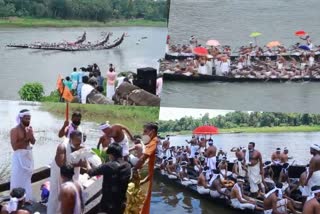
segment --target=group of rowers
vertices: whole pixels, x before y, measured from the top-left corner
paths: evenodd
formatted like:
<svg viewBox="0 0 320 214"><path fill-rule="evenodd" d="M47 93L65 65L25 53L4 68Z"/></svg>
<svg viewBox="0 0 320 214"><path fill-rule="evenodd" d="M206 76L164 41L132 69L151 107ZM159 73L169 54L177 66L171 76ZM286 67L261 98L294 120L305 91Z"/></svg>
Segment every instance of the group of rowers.
<svg viewBox="0 0 320 214"><path fill-rule="evenodd" d="M242 46L239 51L239 56L235 60L231 60L231 54L232 52L230 46L212 47L208 48L208 55L202 56L198 56L191 53L195 43L193 43L188 46L184 45L180 47L171 46L170 51L186 51L184 59L170 61L163 61L160 69L165 72L189 75L194 75L198 74L203 75L212 75L225 76L237 78L255 78L259 79L272 78L283 78L288 79L308 77L320 77L320 64L315 60L316 52L320 50L320 46L316 49L306 52L299 49L300 43L295 44L291 49L295 54L297 53L301 54L293 57L285 57L282 55L290 54L284 46L280 45L275 48L272 48L265 46L266 50L252 43L248 46ZM270 59L271 55L277 57L276 61ZM259 56L265 56L265 58L259 58ZM313 47L312 43L308 45Z"/></svg>
<svg viewBox="0 0 320 214"><path fill-rule="evenodd" d="M212 139L196 138L194 135L187 146L171 146L169 137L157 146L157 166L160 170L162 175L174 180L179 180L183 186L196 185L198 194L208 194L214 199L225 199L234 209L262 211L267 214L275 213L279 214L291 212L292 213L299 213L302 209L304 214L318 214L320 206L320 146L315 144L311 146L310 151L313 157L303 173L296 179L289 177L288 149L277 148L271 157L271 161L262 162L262 153L255 149L255 142L250 142L247 149L244 147L232 148L230 151L235 153L235 159L233 164L228 162L226 153L221 148L218 150Z"/></svg>
<svg viewBox="0 0 320 214"><path fill-rule="evenodd" d="M126 208L126 194L131 174L139 171L147 160L155 158L155 152L157 141L157 124L151 123L145 124L142 136L133 136L129 130L125 126L118 124L111 125L107 122L100 125L99 128L103 133L98 144L101 150L106 152L109 159L104 163L97 156L92 153L90 148L86 148L86 143L87 137L84 133L81 127L81 122L82 116L80 112L74 112L71 117L71 121L65 121L57 136L64 141L58 145L50 167L50 178L41 187L41 203L46 203L46 213L51 214L79 214L84 213L84 203L87 199L83 190L99 178L96 177L103 175L102 190L102 196L99 208L101 213L106 213L123 214ZM11 167L10 192L10 201L6 204L0 204L0 214L29 214L33 213L34 198L31 178L34 171L33 148L36 144L36 137L30 124L31 118L30 110L22 109L17 116L17 125L11 129L10 136L13 151ZM149 172L146 178L140 182L146 184L152 176ZM86 174L80 174L80 169L84 170ZM133 145L129 146L129 141L133 141ZM142 209L148 209L147 206Z"/></svg>

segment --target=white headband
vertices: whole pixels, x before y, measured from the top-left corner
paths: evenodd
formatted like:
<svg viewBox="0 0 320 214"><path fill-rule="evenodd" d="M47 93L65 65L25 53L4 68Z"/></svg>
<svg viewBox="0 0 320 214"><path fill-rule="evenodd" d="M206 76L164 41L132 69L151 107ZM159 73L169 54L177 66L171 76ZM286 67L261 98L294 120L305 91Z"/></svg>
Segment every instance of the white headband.
<svg viewBox="0 0 320 214"><path fill-rule="evenodd" d="M18 205L19 202L25 199L26 195L25 193L21 198L12 197L9 202L7 206L7 209L9 213L16 211L17 211Z"/></svg>
<svg viewBox="0 0 320 214"><path fill-rule="evenodd" d="M26 112L19 113L16 118L16 121L18 125L20 124L21 120L22 117L27 116L31 116L30 111L24 111Z"/></svg>
<svg viewBox="0 0 320 214"><path fill-rule="evenodd" d="M278 197L281 198L283 197L282 189L276 187L270 191L266 194L265 193L265 198L268 198L270 195L276 191L278 191Z"/></svg>
<svg viewBox="0 0 320 214"><path fill-rule="evenodd" d="M237 179L237 182L245 182L244 179Z"/></svg>
<svg viewBox="0 0 320 214"><path fill-rule="evenodd" d="M101 130L103 130L107 128L111 127L108 121L105 123L100 125L99 128Z"/></svg>
<svg viewBox="0 0 320 214"><path fill-rule="evenodd" d="M317 151L320 151L320 146L316 144L312 144L310 148L311 148Z"/></svg>

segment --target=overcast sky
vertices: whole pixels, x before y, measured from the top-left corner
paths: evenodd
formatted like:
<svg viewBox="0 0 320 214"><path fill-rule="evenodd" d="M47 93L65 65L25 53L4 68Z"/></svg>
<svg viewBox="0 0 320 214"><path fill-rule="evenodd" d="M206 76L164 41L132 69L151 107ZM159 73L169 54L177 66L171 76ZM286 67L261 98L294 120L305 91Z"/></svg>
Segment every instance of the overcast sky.
<svg viewBox="0 0 320 214"><path fill-rule="evenodd" d="M218 110L206 109L202 109L182 108L177 108L161 107L160 110L160 114L159 119L162 120L172 120L179 119L186 116L191 116L195 118L199 118L205 114L205 113L209 113L210 118L213 117L220 115L224 115L230 112L234 112L231 110Z"/></svg>

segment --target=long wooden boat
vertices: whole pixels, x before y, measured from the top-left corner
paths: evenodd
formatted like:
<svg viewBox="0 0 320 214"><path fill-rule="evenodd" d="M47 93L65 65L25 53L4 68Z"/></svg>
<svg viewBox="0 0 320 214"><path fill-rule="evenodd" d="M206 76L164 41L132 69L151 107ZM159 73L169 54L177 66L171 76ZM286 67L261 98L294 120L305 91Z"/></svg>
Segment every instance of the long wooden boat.
<svg viewBox="0 0 320 214"><path fill-rule="evenodd" d="M196 57L192 54L182 55L184 54L172 54L166 53L165 55L165 59L168 60L182 60L192 57L190 58L194 58ZM272 60L276 60L278 57L277 55L273 55L269 56L264 55L262 56L251 56L251 60L255 60L256 58L260 60L265 60L268 58ZM287 60L295 59L295 60L299 61L300 59L301 54L284 54L280 56L282 56ZM238 56L240 55L231 55L230 58L232 61L240 57ZM314 55L316 60L320 58L320 53L318 53Z"/></svg>
<svg viewBox="0 0 320 214"><path fill-rule="evenodd" d="M70 46L64 47L54 46L50 47L38 45L8 45L5 47L16 48L25 48L43 50L48 50L63 51L68 52L83 51L102 50L111 49L116 47L122 44L123 40L124 42L125 33L123 33L121 37L114 42L113 44L107 45L106 44L106 43L109 39L110 35L108 34L107 38L98 44L90 45L88 45L84 47L78 47Z"/></svg>
<svg viewBox="0 0 320 214"><path fill-rule="evenodd" d="M85 214L94 214L98 213L99 206L100 200L102 196L101 190L102 188L102 178L98 178L93 184L84 189L84 193L87 197L85 203ZM34 171L33 175L32 176L32 184L33 186L38 187L40 181L48 180L50 176L50 168L48 167L43 167ZM42 204L35 202L31 208L32 209L41 213L42 214L46 214L46 206L42 205ZM0 193L4 192L9 191L10 187L10 182L0 183ZM0 204L4 202L9 200L9 197L5 196L0 196Z"/></svg>
<svg viewBox="0 0 320 214"><path fill-rule="evenodd" d="M230 205L225 199L216 199L212 198L209 194L200 194L198 193L196 185L191 185L187 186L183 185L179 179L171 179L166 175L161 174L160 169L156 167L154 171L155 175L155 179L158 179L164 182L182 189L188 191L194 195L198 198L202 198L208 200L212 202L236 211L238 213L253 213L257 214L264 213L261 211L256 211L258 210L253 211L249 210L241 210L235 209L232 207ZM295 165L293 166L289 166L288 169L288 175L291 179L295 179L299 178L302 173L306 170L305 166L299 165ZM282 168L281 166L277 166L273 165L272 168L276 177L278 177ZM256 201L257 205L263 206L263 201L258 199L253 199ZM228 163L228 171L232 171L232 170L234 163ZM188 168L188 172L191 177L194 177L194 173L191 173L194 171L191 167L190 170ZM301 202L296 202L300 203L301 206ZM298 213L300 213L299 210Z"/></svg>
<svg viewBox="0 0 320 214"><path fill-rule="evenodd" d="M320 78L313 77L293 78L292 79L286 78L257 78L241 77L239 78L222 76L210 75L191 75L189 76L181 74L163 73L163 79L166 81L181 81L202 82L276 82L280 83L287 82L320 82Z"/></svg>

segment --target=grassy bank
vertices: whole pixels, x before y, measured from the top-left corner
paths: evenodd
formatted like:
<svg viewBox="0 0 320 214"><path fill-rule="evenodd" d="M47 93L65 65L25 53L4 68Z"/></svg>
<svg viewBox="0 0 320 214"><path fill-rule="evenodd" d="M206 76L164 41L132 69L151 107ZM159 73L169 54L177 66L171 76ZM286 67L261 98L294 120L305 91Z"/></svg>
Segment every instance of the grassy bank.
<svg viewBox="0 0 320 214"><path fill-rule="evenodd" d="M283 126L279 127L256 127L258 128L252 127L243 127L227 129L219 129L220 134L221 133L253 133L272 133L291 132L316 132L320 131L320 126ZM182 131L180 132L169 132L161 133L162 137L168 134L173 135L191 135L193 131Z"/></svg>
<svg viewBox="0 0 320 214"><path fill-rule="evenodd" d="M64 27L107 27L142 26L163 27L167 26L166 22L146 20L142 19L122 20L112 20L104 22L93 21L77 20L72 20L52 19L48 19L40 18L42 19L32 18L17 18L16 17L12 18L0 19L0 27L59 27L63 28Z"/></svg>
<svg viewBox="0 0 320 214"><path fill-rule="evenodd" d="M112 124L122 124L128 127L132 132L137 134L141 134L142 130L142 126L147 122L154 122L158 120L159 108L155 107L145 107L125 106L101 105L85 104L87 105L79 104L70 104L70 113L69 117L71 117L72 112L77 110L81 112L83 116L83 120L93 122L100 123L108 121ZM64 118L65 114L65 110L66 104L62 103L42 103L41 110L47 111L57 116L57 117Z"/></svg>

